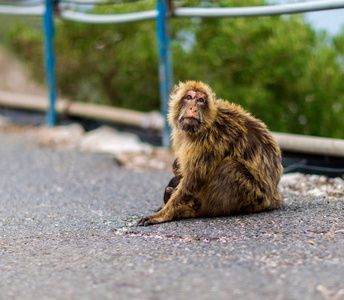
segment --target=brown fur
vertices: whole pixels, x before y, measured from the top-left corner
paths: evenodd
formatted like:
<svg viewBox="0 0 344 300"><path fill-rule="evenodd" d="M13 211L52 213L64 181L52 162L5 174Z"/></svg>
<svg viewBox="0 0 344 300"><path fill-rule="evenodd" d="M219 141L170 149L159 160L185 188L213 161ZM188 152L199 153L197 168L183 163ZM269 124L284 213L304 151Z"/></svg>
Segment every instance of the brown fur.
<svg viewBox="0 0 344 300"><path fill-rule="evenodd" d="M227 215L242 213L250 213L279 208L284 204L278 186L282 170L280 149L265 125L245 111L241 106L221 100L217 100L210 87L200 82L189 81L185 83L180 83L171 94L170 109L168 118L172 128L173 147L178 161L180 182L168 201L158 213L141 219L137 225L147 225L170 221L174 219L182 218Z"/></svg>

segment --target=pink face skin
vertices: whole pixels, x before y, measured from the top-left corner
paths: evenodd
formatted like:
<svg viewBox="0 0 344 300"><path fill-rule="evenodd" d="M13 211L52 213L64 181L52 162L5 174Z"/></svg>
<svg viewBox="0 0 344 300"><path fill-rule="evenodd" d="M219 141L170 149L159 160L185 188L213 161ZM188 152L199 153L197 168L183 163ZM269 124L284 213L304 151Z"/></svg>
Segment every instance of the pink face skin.
<svg viewBox="0 0 344 300"><path fill-rule="evenodd" d="M190 90L186 92L184 98L183 96L185 108L180 120L182 124L182 128L187 131L197 132L199 129L203 121L202 115L202 110L206 103L207 98L206 94L198 91Z"/></svg>
<svg viewBox="0 0 344 300"><path fill-rule="evenodd" d="M204 105L206 100L206 95L204 93L196 91L190 90L185 94L184 99L188 100L189 101L196 101L198 105Z"/></svg>
<svg viewBox="0 0 344 300"><path fill-rule="evenodd" d="M196 91L191 90L186 93L184 97L186 106L186 109L184 117L185 119L184 121L187 123L191 123L195 121L196 120L200 120L199 109L200 108L205 105L206 97L204 93Z"/></svg>

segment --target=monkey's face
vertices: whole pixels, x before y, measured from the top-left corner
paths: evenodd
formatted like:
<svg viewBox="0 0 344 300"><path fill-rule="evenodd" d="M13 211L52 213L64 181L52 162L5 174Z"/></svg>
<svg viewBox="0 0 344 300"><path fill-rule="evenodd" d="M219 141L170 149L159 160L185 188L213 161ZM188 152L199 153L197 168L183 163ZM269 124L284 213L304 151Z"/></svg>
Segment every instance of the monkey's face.
<svg viewBox="0 0 344 300"><path fill-rule="evenodd" d="M203 116L206 109L207 103L207 95L202 92L192 90L188 90L182 98L180 102L181 110L178 121L181 129L188 132L193 133L197 133L201 128L203 121Z"/></svg>
<svg viewBox="0 0 344 300"><path fill-rule="evenodd" d="M170 95L169 110L168 119L173 128L189 134L197 134L201 131L206 130L211 127L214 121L217 111L214 105L215 95L212 91L209 86L201 82L189 81L188 82L179 84Z"/></svg>

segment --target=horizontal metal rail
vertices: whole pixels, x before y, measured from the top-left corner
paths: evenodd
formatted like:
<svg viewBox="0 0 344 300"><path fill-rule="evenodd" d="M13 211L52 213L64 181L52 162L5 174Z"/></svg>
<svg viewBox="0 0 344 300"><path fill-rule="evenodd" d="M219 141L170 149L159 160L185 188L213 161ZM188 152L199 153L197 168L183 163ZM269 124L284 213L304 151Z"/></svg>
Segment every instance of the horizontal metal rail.
<svg viewBox="0 0 344 300"><path fill-rule="evenodd" d="M163 130L164 124L164 118L160 113L156 112L145 113L126 109L123 109L106 106L87 103L80 103L59 98L56 102L56 110L61 115L84 118L94 120L100 120L125 125L143 128L146 129ZM49 104L46 100L46 97L41 97L41 96L16 93L0 90L0 106L9 108L34 111L45 112L49 109Z"/></svg>
<svg viewBox="0 0 344 300"><path fill-rule="evenodd" d="M96 0L92 1L78 0L58 0L61 2L59 3L66 4L85 5L105 5L122 4L131 3L141 1L145 1L143 0L102 0L104 1Z"/></svg>
<svg viewBox="0 0 344 300"><path fill-rule="evenodd" d="M327 10L344 8L344 0L333 0L329 1L325 0L321 1L278 5L229 8L223 7L213 8L209 7L199 8L175 8L172 14L172 17L200 17L204 18L221 17L244 17L265 16L287 14L292 14L316 11L323 10ZM61 18L68 20L86 23L96 23L100 24L133 22L147 20L152 20L156 18L158 13L157 10L151 10L139 12L120 14L91 14L69 10L65 10L60 13Z"/></svg>
<svg viewBox="0 0 344 300"><path fill-rule="evenodd" d="M267 16L287 14L292 14L316 11L325 10L344 8L344 0L336 0L328 1L324 0L322 1L316 1L304 3L298 3L278 5L262 6L246 7L224 8L226 7L212 8L208 7L196 8L175 8L172 16L179 17L200 17L204 18L223 17L250 17Z"/></svg>
<svg viewBox="0 0 344 300"><path fill-rule="evenodd" d="M124 109L120 109L101 105L97 105L85 103L80 103L63 99L59 99L56 103L56 108L59 113L67 116L80 117L95 120L102 120L136 127L149 128L156 130L163 130L164 126L164 116L158 113L145 113ZM319 137L274 132L272 133L282 150L299 153L305 153L319 155L327 155L335 157L344 157L344 140L338 139ZM0 106L19 109L39 111L47 111L49 105L45 97L34 95L22 94L5 91L0 90Z"/></svg>
<svg viewBox="0 0 344 300"><path fill-rule="evenodd" d="M76 21L86 23L95 23L99 24L112 23L123 23L140 21L147 20L152 20L157 18L158 12L157 10L151 10L139 12L120 14L90 14L68 10L66 10L61 12L60 17L67 20Z"/></svg>
<svg viewBox="0 0 344 300"><path fill-rule="evenodd" d="M282 149L285 151L314 154L321 155L326 155L340 157L344 157L344 140L340 139L327 138L323 137L316 137L303 135L291 134L277 133L273 133L274 137Z"/></svg>
<svg viewBox="0 0 344 300"><path fill-rule="evenodd" d="M222 7L212 8L214 7L190 8L175 8L172 14L172 17L200 17L204 18L227 17L251 17L301 13L324 10L339 9L344 7L344 0L323 0L321 1L276 5L263 6L241 7L230 8ZM101 24L110 23L120 23L133 22L147 20L152 20L156 18L158 13L156 9L146 11L121 14L92 14L70 10L62 10L60 15L62 19L87 23L97 23ZM0 14L35 16L42 16L44 12L44 5L40 5L32 7L26 6L0 5Z"/></svg>
<svg viewBox="0 0 344 300"><path fill-rule="evenodd" d="M44 5L30 6L8 5L0 5L0 14L12 15L31 16L41 16L43 15L45 10L45 6Z"/></svg>

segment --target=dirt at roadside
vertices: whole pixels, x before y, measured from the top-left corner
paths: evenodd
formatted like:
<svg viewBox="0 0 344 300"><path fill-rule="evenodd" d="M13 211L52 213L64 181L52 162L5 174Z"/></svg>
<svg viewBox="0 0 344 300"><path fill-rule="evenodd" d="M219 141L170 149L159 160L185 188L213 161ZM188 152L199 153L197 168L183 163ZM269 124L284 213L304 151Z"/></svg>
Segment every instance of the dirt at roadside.
<svg viewBox="0 0 344 300"><path fill-rule="evenodd" d="M123 144L127 143L125 139L117 139L117 137L126 136L126 133L118 132L105 127L94 130L86 133L79 124L74 124L67 126L58 126L54 127L27 125L20 125L12 123L0 115L0 131L24 139L28 139L42 147L60 150L60 149L71 150L73 149L82 152L93 152L104 153L113 157L120 167L137 171L142 172L158 170L171 171L171 176L173 175L172 170L172 164L174 160L174 155L171 150L161 147L155 147L140 142L137 138L137 144L132 145L133 149L129 149L129 151L122 150L116 151L116 147L111 140L115 138L115 143ZM104 130L109 130L109 135L103 136ZM106 147L101 147L102 144Z"/></svg>

